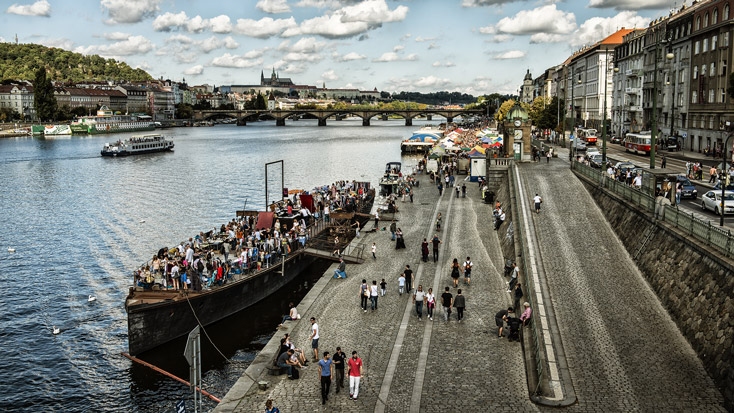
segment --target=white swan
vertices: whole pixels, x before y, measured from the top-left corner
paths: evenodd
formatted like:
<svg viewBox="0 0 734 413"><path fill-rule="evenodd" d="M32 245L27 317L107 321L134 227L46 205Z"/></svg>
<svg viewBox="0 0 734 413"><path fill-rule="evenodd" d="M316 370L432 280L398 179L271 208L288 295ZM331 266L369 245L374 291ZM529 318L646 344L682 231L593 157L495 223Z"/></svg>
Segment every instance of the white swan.
<svg viewBox="0 0 734 413"><path fill-rule="evenodd" d="M89 301L90 303L96 301L96 296L89 295L88 299L88 303Z"/></svg>
<svg viewBox="0 0 734 413"><path fill-rule="evenodd" d="M139 223L143 223L147 222L143 219L139 220Z"/></svg>
<svg viewBox="0 0 734 413"><path fill-rule="evenodd" d="M60 334L60 329L59 329L54 326L53 327L53 334L56 335Z"/></svg>
<svg viewBox="0 0 734 413"><path fill-rule="evenodd" d="M17 250L16 249L11 247L9 247L8 250L8 252L13 253Z"/></svg>

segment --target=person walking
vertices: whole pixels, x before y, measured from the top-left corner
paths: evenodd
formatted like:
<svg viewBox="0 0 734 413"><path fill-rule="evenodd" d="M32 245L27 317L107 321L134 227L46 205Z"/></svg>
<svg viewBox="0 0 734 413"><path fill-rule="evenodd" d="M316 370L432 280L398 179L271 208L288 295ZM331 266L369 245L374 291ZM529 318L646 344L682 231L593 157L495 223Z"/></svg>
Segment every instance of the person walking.
<svg viewBox="0 0 734 413"><path fill-rule="evenodd" d="M445 287L445 291L441 296L444 313L444 320L448 322L451 312L451 308L453 304L453 295L449 291L449 286Z"/></svg>
<svg viewBox="0 0 734 413"><path fill-rule="evenodd" d="M464 278L465 283L468 287L470 285L471 271L473 266L473 262L469 259L471 258L467 256L466 260L463 264Z"/></svg>
<svg viewBox="0 0 734 413"><path fill-rule="evenodd" d="M398 287L399 294L401 297L405 287L405 277L404 273L400 273L398 279Z"/></svg>
<svg viewBox="0 0 734 413"><path fill-rule="evenodd" d="M379 215L378 211L375 212L374 223L374 228L377 230L379 230Z"/></svg>
<svg viewBox="0 0 734 413"><path fill-rule="evenodd" d="M326 403L330 389L333 372L334 369L333 360L330 359L328 350L323 353L323 359L318 362L321 387L322 405Z"/></svg>
<svg viewBox="0 0 734 413"><path fill-rule="evenodd" d="M416 291L413 296L413 302L416 308L416 313L420 322L422 318L425 295L422 289L422 285L419 285Z"/></svg>
<svg viewBox="0 0 734 413"><path fill-rule="evenodd" d="M363 374L363 364L361 358L358 357L357 351L352 351L352 357L348 360L349 372L350 394L350 398L356 401L358 397L359 390L360 380Z"/></svg>
<svg viewBox="0 0 734 413"><path fill-rule="evenodd" d="M710 178L708 182L709 183L715 182L717 175L717 170L715 166L712 166L710 169Z"/></svg>
<svg viewBox="0 0 734 413"><path fill-rule="evenodd" d="M439 246L442 242L435 233L433 239L432 237L433 255L433 263L437 262L439 253Z"/></svg>
<svg viewBox="0 0 734 413"><path fill-rule="evenodd" d="M370 296L369 287L367 283L366 279L363 279L359 291L361 306L364 312L367 312L367 303L368 299Z"/></svg>
<svg viewBox="0 0 734 413"><path fill-rule="evenodd" d="M396 235L397 229L395 221L393 220L390 225L391 239L393 241L397 240L396 239Z"/></svg>
<svg viewBox="0 0 734 413"><path fill-rule="evenodd" d="M546 156L547 164L548 164L550 160L552 155L551 156L551 151L549 150L547 151L546 152Z"/></svg>
<svg viewBox="0 0 734 413"><path fill-rule="evenodd" d="M433 293L432 288L429 288L427 293L425 295L425 301L428 315L430 320L432 321L433 314L433 310L435 307L435 297Z"/></svg>
<svg viewBox="0 0 734 413"><path fill-rule="evenodd" d="M666 156L663 154L661 158L661 169L662 169L666 168L667 160Z"/></svg>
<svg viewBox="0 0 734 413"><path fill-rule="evenodd" d="M376 244L374 241L371 248L371 250L373 258L374 259L376 259Z"/></svg>
<svg viewBox="0 0 734 413"><path fill-rule="evenodd" d="M423 262L427 262L429 253L428 247L428 243L426 238L425 237L421 245L422 259Z"/></svg>
<svg viewBox="0 0 734 413"><path fill-rule="evenodd" d="M441 225L442 217L441 213L438 213L437 219L436 222L436 231L440 231L441 229Z"/></svg>
<svg viewBox="0 0 734 413"><path fill-rule="evenodd" d="M461 188L462 194L462 198L465 198L466 196L466 184L464 183L463 182Z"/></svg>
<svg viewBox="0 0 734 413"><path fill-rule="evenodd" d="M453 281L453 287L457 289L459 277L459 265L458 261L455 257L451 265L451 272L450 274Z"/></svg>
<svg viewBox="0 0 734 413"><path fill-rule="evenodd" d="M458 288L457 295L454 299L453 306L456 308L457 312L457 319L460 323L461 322L463 318L463 314L465 307L465 298L462 294L462 290Z"/></svg>
<svg viewBox="0 0 734 413"><path fill-rule="evenodd" d="M409 191L409 194L410 202L413 203L413 197L414 195L412 187L411 187Z"/></svg>
<svg viewBox="0 0 734 413"><path fill-rule="evenodd" d="M337 347L334 356L332 357L335 376L336 389L335 393L339 394L340 389L344 387L344 374L346 359L346 355L341 349L341 347Z"/></svg>
<svg viewBox="0 0 734 413"><path fill-rule="evenodd" d="M380 295L384 297L384 296L386 293L386 288L387 284L384 278L383 278L380 283Z"/></svg>
<svg viewBox="0 0 734 413"><path fill-rule="evenodd" d="M312 332L309 338L311 342L314 355L313 361L316 362L318 361L318 351L319 331L319 327L316 321L315 317L311 317L310 320L312 325L311 328Z"/></svg>
<svg viewBox="0 0 734 413"><path fill-rule="evenodd" d="M412 291L414 278L413 273L413 272L410 267L410 265L406 265L404 272L406 288L406 290L409 294Z"/></svg>
<svg viewBox="0 0 734 413"><path fill-rule="evenodd" d="M541 197L536 193L535 197L533 199L536 213L539 214L540 212L540 206L543 201Z"/></svg>
<svg viewBox="0 0 734 413"><path fill-rule="evenodd" d="M507 292L511 292L514 287L516 282L518 281L519 269L516 263L514 262L513 261L512 267L511 278L509 282L508 283L508 288Z"/></svg>
<svg viewBox="0 0 734 413"><path fill-rule="evenodd" d="M379 293L378 295L378 290L377 281L373 279L371 287L370 285L370 291L371 311L373 311L374 312L377 308Z"/></svg>

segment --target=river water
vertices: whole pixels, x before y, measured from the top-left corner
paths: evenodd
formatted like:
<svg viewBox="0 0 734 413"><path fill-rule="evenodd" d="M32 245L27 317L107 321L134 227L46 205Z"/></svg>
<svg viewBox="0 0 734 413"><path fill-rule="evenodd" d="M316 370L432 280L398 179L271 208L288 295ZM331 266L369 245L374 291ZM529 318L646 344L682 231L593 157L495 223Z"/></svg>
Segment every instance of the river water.
<svg viewBox="0 0 734 413"><path fill-rule="evenodd" d="M0 140L0 208L3 218L0 227L0 313L0 411L172 411L179 400L191 401L189 388L119 355L127 350L127 323L124 304L133 268L151 257L160 247L169 246L228 221L247 201L247 209L264 209L264 163L284 159L286 187L306 189L344 179L377 182L386 162L400 160L399 142L424 123L416 120L414 127L403 127L403 120L373 121L371 127L362 127L360 120L331 121L327 127L317 127L315 121L300 120L277 128L272 122L250 123L245 127L226 126L168 129L162 133L175 139L175 152L120 158L102 158L99 153L104 143L128 136L124 134L55 138L15 138ZM308 270L304 277L252 310L237 314L206 329L228 362L203 337L204 388L221 398L271 336L290 299L300 299L324 270L323 263ZM182 355L183 341L144 354L140 357L188 380L188 367ZM280 167L270 167L271 200L280 194ZM51 333L54 325L62 331L58 336ZM414 164L416 159L403 159L405 164ZM89 294L98 299L89 304Z"/></svg>

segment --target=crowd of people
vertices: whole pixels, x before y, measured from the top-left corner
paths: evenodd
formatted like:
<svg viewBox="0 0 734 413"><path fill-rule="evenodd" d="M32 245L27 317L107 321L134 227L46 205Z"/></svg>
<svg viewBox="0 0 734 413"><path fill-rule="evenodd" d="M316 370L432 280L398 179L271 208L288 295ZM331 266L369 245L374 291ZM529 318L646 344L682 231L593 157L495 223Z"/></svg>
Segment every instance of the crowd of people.
<svg viewBox="0 0 734 413"><path fill-rule="evenodd" d="M314 188L311 192L298 193L273 205L274 219L271 227L258 227L258 215L247 215L236 218L216 229L192 237L173 248L163 248L149 261L134 272L135 285L148 289L157 284L163 289L200 291L205 288L222 285L231 280L235 274L245 274L267 268L285 259L296 250L304 247L311 236L310 227L319 219L329 224L331 211L359 211L369 195L369 185L353 181L340 181L330 185ZM307 206L301 202L301 194L310 196L310 202Z"/></svg>

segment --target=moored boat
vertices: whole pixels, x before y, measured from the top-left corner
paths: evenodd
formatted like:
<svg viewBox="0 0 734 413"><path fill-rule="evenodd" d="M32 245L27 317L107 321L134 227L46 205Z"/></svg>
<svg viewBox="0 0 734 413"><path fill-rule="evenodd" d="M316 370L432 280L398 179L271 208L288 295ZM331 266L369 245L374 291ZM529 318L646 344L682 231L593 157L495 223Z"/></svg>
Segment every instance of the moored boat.
<svg viewBox="0 0 734 413"><path fill-rule="evenodd" d="M73 134L98 134L124 132L151 131L155 129L155 125L150 116L144 115L127 115L115 114L106 106L102 106L97 112L97 116L84 116L71 123L71 130Z"/></svg>
<svg viewBox="0 0 734 413"><path fill-rule="evenodd" d="M136 135L129 138L112 143L106 143L101 152L101 156L109 156L113 157L134 155L157 152L172 151L174 147L173 141L166 139L161 135L157 134L150 134L148 135Z"/></svg>
<svg viewBox="0 0 734 413"><path fill-rule="evenodd" d="M136 285L130 289L125 305L128 316L128 330L129 352L134 355L154 348L187 334L199 324L206 326L251 306L279 290L295 278L310 264L319 259L319 255L308 251L323 244L333 247L333 238L336 233L345 245L353 236L351 220L360 220L363 226L374 203L374 190L369 189L369 183L357 183L359 187L348 193L355 202L346 204L343 216L349 216L342 224L338 222L339 210L332 211L331 223L313 218L310 211L315 211L316 201L310 194L299 195L297 208L288 208L284 201L273 205L268 212L238 211L238 219L219 229L193 238L193 266L181 265L180 274L189 273L182 279L194 280L189 288L181 290L170 289L171 273L177 271L183 257L177 248L163 248L155 255L162 260L157 263L163 271L155 271L156 264L147 264L135 272ZM242 241L244 255L236 254L234 247L228 261L222 254L224 243L239 245ZM271 248L265 244L274 237L275 231L282 235L283 243ZM263 231L263 242L254 242L252 231ZM218 271L219 262L226 268L224 273Z"/></svg>

